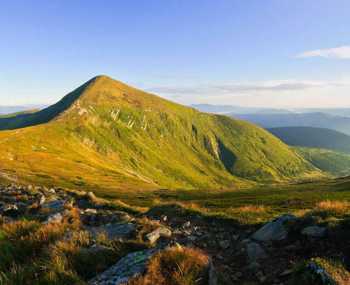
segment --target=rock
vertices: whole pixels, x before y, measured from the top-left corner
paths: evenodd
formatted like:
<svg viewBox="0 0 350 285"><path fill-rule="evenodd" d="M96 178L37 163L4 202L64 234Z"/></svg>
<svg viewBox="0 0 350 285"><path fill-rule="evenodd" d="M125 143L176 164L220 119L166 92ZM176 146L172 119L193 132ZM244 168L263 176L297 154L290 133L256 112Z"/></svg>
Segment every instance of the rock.
<svg viewBox="0 0 350 285"><path fill-rule="evenodd" d="M87 196L90 201L95 201L97 198L94 193L90 191L90 192L87 193Z"/></svg>
<svg viewBox="0 0 350 285"><path fill-rule="evenodd" d="M46 199L44 195L41 195L39 202L39 205L43 205L46 201Z"/></svg>
<svg viewBox="0 0 350 285"><path fill-rule="evenodd" d="M143 274L145 272L147 263L148 261L157 251L153 249L149 250L146 250L133 253L130 254L118 261L115 265L111 267L101 274L89 281L88 284L93 285L107 285L111 284L116 285L126 284L129 280Z"/></svg>
<svg viewBox="0 0 350 285"><path fill-rule="evenodd" d="M226 249L230 247L230 241L228 240L221 240L220 242L219 240L219 245L222 249Z"/></svg>
<svg viewBox="0 0 350 285"><path fill-rule="evenodd" d="M325 237L327 229L324 227L314 226L311 226L304 228L301 233L306 236L316 238L320 238Z"/></svg>
<svg viewBox="0 0 350 285"><path fill-rule="evenodd" d="M1 213L5 216L12 217L14 218L18 216L19 214L19 210L16 204L8 204L3 207L3 213Z"/></svg>
<svg viewBox="0 0 350 285"><path fill-rule="evenodd" d="M191 226L191 222L189 221L188 221L184 223L182 227L185 228L189 228Z"/></svg>
<svg viewBox="0 0 350 285"><path fill-rule="evenodd" d="M286 223L297 219L294 215L290 215L288 214L280 217L266 224L257 231L252 235L252 238L259 241L280 241L286 239L288 234L287 228L285 226Z"/></svg>
<svg viewBox="0 0 350 285"><path fill-rule="evenodd" d="M212 260L210 259L209 263L208 274L208 285L217 285L218 283L218 279L216 271L213 264Z"/></svg>
<svg viewBox="0 0 350 285"><path fill-rule="evenodd" d="M267 258L267 255L265 251L258 243L254 242L251 242L246 244L246 249L249 263L252 263L262 259Z"/></svg>
<svg viewBox="0 0 350 285"><path fill-rule="evenodd" d="M91 214L97 214L97 210L95 209L87 208L89 209L85 209L84 213Z"/></svg>
<svg viewBox="0 0 350 285"><path fill-rule="evenodd" d="M54 214L48 217L48 218L45 222L45 224L54 223L61 223L63 221L63 217L61 213L57 213L55 214Z"/></svg>
<svg viewBox="0 0 350 285"><path fill-rule="evenodd" d="M110 224L97 227L87 227L87 229L95 239L99 234L103 234L104 233L108 239L126 238L136 230L136 226L134 224L130 223L125 223L121 224Z"/></svg>
<svg viewBox="0 0 350 285"><path fill-rule="evenodd" d="M64 201L60 200L52 200L54 201L45 202L42 206L42 207L47 209L52 212L59 212L64 210Z"/></svg>
<svg viewBox="0 0 350 285"><path fill-rule="evenodd" d="M171 237L172 233L170 229L164 227L160 227L150 233L146 235L146 239L152 244L154 244L160 237L164 237L168 238Z"/></svg>

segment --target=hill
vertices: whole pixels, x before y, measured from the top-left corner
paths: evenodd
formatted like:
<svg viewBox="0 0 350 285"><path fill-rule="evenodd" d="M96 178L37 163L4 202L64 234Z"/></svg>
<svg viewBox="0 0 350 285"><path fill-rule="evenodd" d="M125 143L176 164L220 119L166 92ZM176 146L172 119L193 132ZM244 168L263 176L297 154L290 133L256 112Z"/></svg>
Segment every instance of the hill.
<svg viewBox="0 0 350 285"><path fill-rule="evenodd" d="M309 127L282 127L280 128L272 128L267 130L273 134L289 145L298 146L320 148L328 149L337 151L350 153L350 136L347 135L340 132L329 129Z"/></svg>
<svg viewBox="0 0 350 285"><path fill-rule="evenodd" d="M293 127L298 126L322 128L326 128L334 130L350 135L350 118L348 117L336 116L323 113L305 113L273 114L231 114L232 117L242 119L259 125L265 128Z"/></svg>
<svg viewBox="0 0 350 285"><path fill-rule="evenodd" d="M316 148L302 147L298 147L297 150L304 158L318 168L325 172L337 177L348 176L350 175L350 154L335 151L327 149Z"/></svg>
<svg viewBox="0 0 350 285"><path fill-rule="evenodd" d="M277 181L299 178L320 173L297 153L268 132L249 123L224 116L206 114L161 98L134 88L105 76L99 76L89 81L66 96L56 104L33 114L26 114L0 121L2 128L18 128L0 132L0 175L33 183L61 185L67 187L85 187L110 196L116 190L174 188L222 188L246 185L248 180L261 181Z"/></svg>

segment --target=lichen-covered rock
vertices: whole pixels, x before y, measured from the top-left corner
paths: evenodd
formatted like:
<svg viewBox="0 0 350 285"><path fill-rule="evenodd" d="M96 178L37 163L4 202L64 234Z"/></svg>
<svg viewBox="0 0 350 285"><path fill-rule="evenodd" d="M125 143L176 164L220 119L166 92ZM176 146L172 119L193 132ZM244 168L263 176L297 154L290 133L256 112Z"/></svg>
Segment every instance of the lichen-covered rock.
<svg viewBox="0 0 350 285"><path fill-rule="evenodd" d="M120 260L113 266L108 269L88 282L91 285L119 285L126 284L129 280L138 276L144 273L146 269L147 263L149 260L157 251L153 249L149 249L151 250L146 250L132 253L126 256Z"/></svg>

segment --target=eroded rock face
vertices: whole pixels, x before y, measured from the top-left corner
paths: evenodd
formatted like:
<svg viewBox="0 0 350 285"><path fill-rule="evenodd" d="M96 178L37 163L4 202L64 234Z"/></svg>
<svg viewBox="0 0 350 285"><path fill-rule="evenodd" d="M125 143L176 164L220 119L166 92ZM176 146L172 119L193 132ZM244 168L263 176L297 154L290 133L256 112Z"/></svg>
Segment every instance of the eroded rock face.
<svg viewBox="0 0 350 285"><path fill-rule="evenodd" d="M298 219L293 215L286 214L266 224L257 231L252 235L252 239L259 241L280 241L286 239L288 235L288 230L285 223Z"/></svg>
<svg viewBox="0 0 350 285"><path fill-rule="evenodd" d="M145 272L147 263L152 256L157 252L154 248L149 250L145 250L132 253L126 256L120 260L113 266L108 269L104 272L88 282L88 284L93 285L119 285L126 284L129 280L138 276Z"/></svg>

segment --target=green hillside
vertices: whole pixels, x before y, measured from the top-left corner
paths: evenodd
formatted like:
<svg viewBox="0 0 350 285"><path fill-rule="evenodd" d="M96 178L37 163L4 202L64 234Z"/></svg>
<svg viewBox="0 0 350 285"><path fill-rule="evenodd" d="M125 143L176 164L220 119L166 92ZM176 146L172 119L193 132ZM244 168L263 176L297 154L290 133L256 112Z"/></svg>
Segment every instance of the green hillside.
<svg viewBox="0 0 350 285"><path fill-rule="evenodd" d="M315 166L323 171L335 176L345 176L350 175L350 154L343 153L325 149L314 148L298 147L297 149L300 154L307 160Z"/></svg>
<svg viewBox="0 0 350 285"><path fill-rule="evenodd" d="M307 147L321 148L350 153L350 136L334 130L322 128L306 127L283 127L279 128L272 128L268 130L273 134L289 145Z"/></svg>
<svg viewBox="0 0 350 285"><path fill-rule="evenodd" d="M131 87L105 76L99 76L89 81L65 97L58 103L39 112L10 118L0 122L3 129L15 129L0 132L0 176L31 182L49 184L53 183L68 187L80 187L89 188L109 196L114 190L174 188L228 188L249 184L247 180L262 181L277 181L321 175L319 171L306 161L295 151L287 146L268 132L247 122L236 120L223 116L206 114Z"/></svg>

